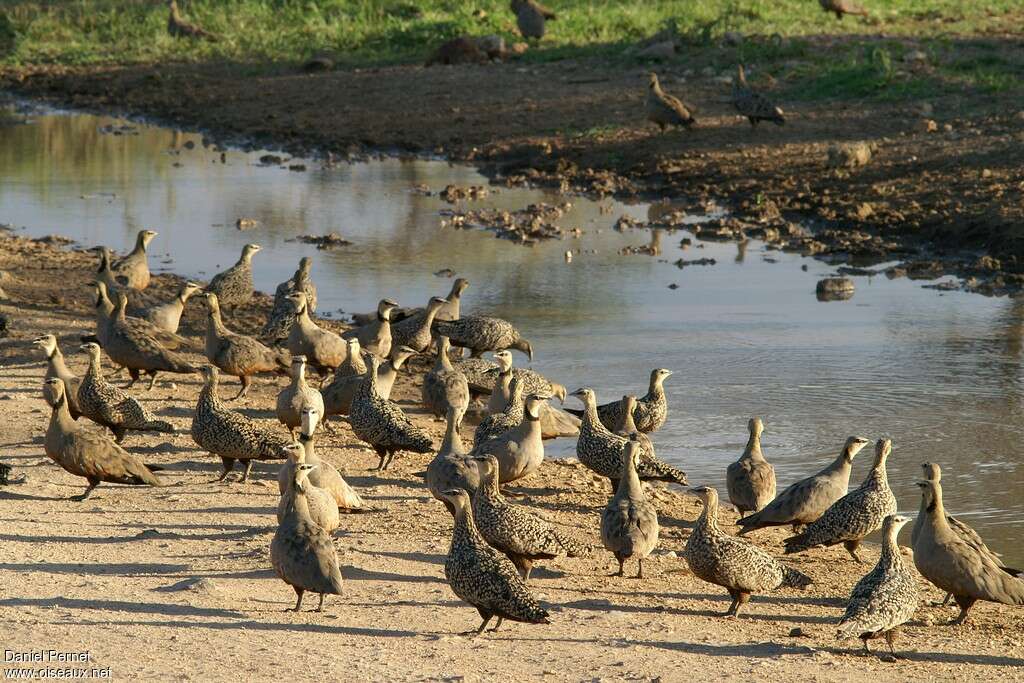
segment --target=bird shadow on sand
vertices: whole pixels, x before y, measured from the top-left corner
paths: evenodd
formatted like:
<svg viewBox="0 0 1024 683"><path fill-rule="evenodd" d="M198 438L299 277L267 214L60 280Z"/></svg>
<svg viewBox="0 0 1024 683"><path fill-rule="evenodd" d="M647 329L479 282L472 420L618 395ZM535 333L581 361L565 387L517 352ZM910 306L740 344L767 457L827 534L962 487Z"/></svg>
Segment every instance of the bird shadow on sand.
<svg viewBox="0 0 1024 683"><path fill-rule="evenodd" d="M60 501L68 499L64 496L40 496L36 495L19 493L5 489L0 489L0 500L27 501Z"/></svg>
<svg viewBox="0 0 1024 683"><path fill-rule="evenodd" d="M0 607L57 607L75 610L103 610L115 612L121 612L155 614L171 616L237 618L244 617L243 613L231 610L197 607L175 603L149 603L134 601L121 601L97 599L78 599L62 597L50 598L12 598L0 600Z"/></svg>
<svg viewBox="0 0 1024 683"><path fill-rule="evenodd" d="M443 566L447 558L447 555L410 552L384 551L355 551L366 555L375 556L381 556L404 560L420 562Z"/></svg>
<svg viewBox="0 0 1024 683"><path fill-rule="evenodd" d="M58 574L79 574L114 576L129 576L180 575L185 578L181 572L186 572L190 569L189 565L179 564L155 563L49 563L27 562L29 563L0 563L0 570L4 571L25 572L36 572Z"/></svg>
<svg viewBox="0 0 1024 683"><path fill-rule="evenodd" d="M302 632L371 637L411 638L421 636L419 632L393 629L378 629L325 624L321 623L287 623L254 621L250 619L230 622L180 621L134 621L80 622L80 626L146 626L194 629L208 629L218 631L226 631L235 630L243 632L262 631L280 631L289 633ZM319 619L332 619L340 617L331 613L329 603L323 613L317 613L312 609L305 609L301 612L302 618ZM286 609L282 606L281 610L265 610L266 614L284 613Z"/></svg>
<svg viewBox="0 0 1024 683"><path fill-rule="evenodd" d="M422 583L446 583L444 579L435 576L417 575L410 575L387 572L383 572L357 567L352 567L346 566L343 573L346 580Z"/></svg>
<svg viewBox="0 0 1024 683"><path fill-rule="evenodd" d="M665 614L677 616L722 617L731 600L726 597L720 600L723 606L722 610L693 609L665 606L621 605L602 600L582 600L560 604L564 608L610 613L615 612L658 614ZM755 621L834 624L837 618L822 616L762 614L756 613L757 603L756 597L739 617L740 621ZM718 596L703 596L705 600L715 601ZM763 603L768 604L770 600Z"/></svg>

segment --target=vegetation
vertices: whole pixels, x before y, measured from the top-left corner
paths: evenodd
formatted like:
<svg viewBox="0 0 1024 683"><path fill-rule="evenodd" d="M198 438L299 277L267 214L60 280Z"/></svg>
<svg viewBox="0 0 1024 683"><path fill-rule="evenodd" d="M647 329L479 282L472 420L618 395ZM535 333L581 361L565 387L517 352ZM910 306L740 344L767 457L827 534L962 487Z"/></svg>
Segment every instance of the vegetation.
<svg viewBox="0 0 1024 683"><path fill-rule="evenodd" d="M581 56L633 57L630 51L639 41L673 25L686 52L676 60L689 66L721 68L739 58L770 66L787 81L799 81L801 96L811 98L845 95L890 97L913 96L933 89L968 86L999 93L1019 86L1023 69L1019 37L1006 39L1024 25L1024 7L1019 0L990 0L968 4L960 0L862 0L872 13L871 18L848 17L841 22L821 10L816 0L643 0L550 0L546 3L560 13L542 44L529 51L525 59L539 61ZM507 0L178 0L186 17L221 37L217 42L171 38L166 31L167 7L158 0L0 0L0 62L12 67L40 64L85 65L223 61L253 65L300 62L319 51L333 54L339 64L351 66L421 61L436 45L457 35L497 33L511 42L517 39ZM923 49L932 68L924 73L905 67L907 53ZM745 40L722 51L723 38L734 32Z"/></svg>

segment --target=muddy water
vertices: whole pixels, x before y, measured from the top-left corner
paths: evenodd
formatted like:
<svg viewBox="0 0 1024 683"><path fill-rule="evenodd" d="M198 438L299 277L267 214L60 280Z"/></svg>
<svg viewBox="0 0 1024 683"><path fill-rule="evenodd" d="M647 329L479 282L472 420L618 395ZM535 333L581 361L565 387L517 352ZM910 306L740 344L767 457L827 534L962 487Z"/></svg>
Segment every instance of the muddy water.
<svg viewBox="0 0 1024 683"><path fill-rule="evenodd" d="M813 295L816 279L831 272L824 264L747 245L703 243L681 250L682 233L663 236L663 257L618 255L621 247L647 243L647 232L615 233L610 226L620 214L644 218L649 207L613 205L604 214L596 203L576 198L561 225L583 229L581 238L520 248L487 233L440 228L439 212L449 205L411 190L422 183L437 191L449 183L484 183L473 170L438 162L389 160L327 168L308 160L304 172L258 165L259 153L206 150L197 135L138 125L120 136L102 130L125 122L100 116L52 114L33 115L29 124L0 126L0 219L36 235L60 232L84 244L127 248L140 227L157 229L153 261L158 268L204 278L233 262L244 242L256 241L265 248L254 260L258 288L268 291L291 274L300 256L313 253L323 311L370 311L382 295L413 305L449 288L450 280L433 274L448 267L472 281L464 302L468 311L513 319L538 351L533 367L570 387L591 384L603 401L645 391L649 369L660 366L675 370L667 385L672 418L653 438L660 455L685 467L692 482L724 486L725 466L743 450L747 418L758 414L765 420L764 450L783 485L831 460L848 434L893 437L896 446L888 472L902 509L917 511L919 463L931 459L944 465L948 508L974 525L1008 560L1024 564L1024 493L1022 379L1024 301L922 290L919 283L860 278L852 301L819 304ZM565 198L534 191L500 189L475 206L518 208L535 201L559 202ZM334 230L353 242L352 246L326 253L290 240L300 233L323 234ZM714 257L715 266L676 268L673 260ZM854 483L862 479L870 465L869 448L855 462ZM572 453L574 440L551 443L552 455ZM257 219L258 227L242 232L233 226L240 217ZM563 260L566 249L583 249L569 265Z"/></svg>

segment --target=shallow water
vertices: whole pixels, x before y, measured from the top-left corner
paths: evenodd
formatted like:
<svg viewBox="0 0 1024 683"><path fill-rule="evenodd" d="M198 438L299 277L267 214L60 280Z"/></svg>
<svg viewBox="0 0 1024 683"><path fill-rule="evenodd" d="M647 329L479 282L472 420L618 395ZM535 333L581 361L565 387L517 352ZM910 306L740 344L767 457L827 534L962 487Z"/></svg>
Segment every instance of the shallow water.
<svg viewBox="0 0 1024 683"><path fill-rule="evenodd" d="M200 136L132 123L132 135L101 134L101 127L126 122L105 117L51 113L32 116L30 124L0 126L0 219L36 235L60 233L89 246L103 244L126 250L141 227L157 229L152 266L205 279L235 261L243 243L254 241L265 247L254 261L257 286L266 292L291 275L300 256L313 254L322 311L369 311L383 295L413 306L448 290L451 280L432 274L447 267L473 282L463 299L466 312L493 314L513 320L537 351L533 366L571 389L589 383L603 402L645 391L650 368L667 367L676 373L666 382L671 414L668 424L653 436L659 455L684 467L692 482L724 487L725 466L743 450L748 417L759 414L765 421L764 452L776 466L780 487L832 460L848 434L894 438L889 477L902 510L917 511L920 463L931 459L943 465L947 508L971 523L1008 562L1024 563L1024 479L1021 399L1024 301L930 291L911 281L858 278L856 295L847 302L818 303L814 283L832 270L822 263L749 245L703 243L681 251L682 233L664 234L662 258L618 255L620 247L648 242L647 231L616 233L610 227L620 214L644 218L649 207L616 205L604 214L597 203L577 198L560 225L584 229L583 237L522 248L483 232L439 227L443 201L411 192L413 185L485 184L473 169L438 162L386 160L327 169L309 160L306 173L258 165L259 153L229 151L223 164L218 151L202 148ZM565 198L537 191L500 189L472 207L519 208L536 201L559 202ZM354 245L329 252L288 240L301 233L320 234L337 230ZM870 446L856 461L852 481L857 484L870 468ZM715 257L716 266L676 268L672 260ZM548 443L551 455L572 454L574 439ZM259 220L257 228L242 232L233 227L240 216ZM597 250L564 263L565 250Z"/></svg>

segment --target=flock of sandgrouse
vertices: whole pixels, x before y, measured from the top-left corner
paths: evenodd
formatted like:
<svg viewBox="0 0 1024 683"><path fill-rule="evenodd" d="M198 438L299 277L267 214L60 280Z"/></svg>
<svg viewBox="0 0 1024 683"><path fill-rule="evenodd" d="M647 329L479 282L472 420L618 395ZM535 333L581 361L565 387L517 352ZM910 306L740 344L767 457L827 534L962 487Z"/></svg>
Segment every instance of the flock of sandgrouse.
<svg viewBox="0 0 1024 683"><path fill-rule="evenodd" d="M433 297L423 309L401 309L393 299L382 299L375 313L357 317L363 324L339 335L315 322L317 290L310 278L311 259L303 258L293 277L279 285L260 339L234 332L224 322L224 312L249 301L253 294L252 260L259 245L246 244L237 263L204 286L187 281L173 299L128 311L128 296L138 299L150 280L146 251L156 232L143 230L132 252L116 261L102 248L96 278L95 334L82 341L90 366L82 379L70 372L52 334L35 340L48 359L43 395L53 409L44 442L47 455L69 472L87 479L84 500L100 482L162 486L162 474L119 445L128 431L174 431L125 390L108 382L102 371L102 352L136 379L161 373L201 373L204 381L193 415L191 435L197 446L222 460L222 481L240 461L245 482L255 460L286 459L279 473L278 527L270 549L276 574L295 589L297 611L307 590L323 596L342 592L342 573L330 535L340 524L340 513L368 510L360 495L313 446L317 429L333 430L326 418L344 414L356 437L374 448L385 470L400 451L435 454L423 475L427 489L451 511L455 525L444 573L455 593L480 611L482 631L492 618L547 624L549 617L526 586L533 563L561 556L582 556L592 551L585 542L504 496L501 487L535 473L544 460L543 423L550 398L576 397L583 405L576 448L579 462L611 483L613 493L601 515L600 540L617 560L621 576L627 561L637 561L637 577L659 539L658 511L641 482L657 480L687 486L686 473L658 458L651 437L667 420L666 369L652 370L646 395L599 405L593 388L571 392L530 369L513 367L513 348L532 358L534 348L510 323L499 318L461 314L461 296L470 283L459 277L446 297ZM753 418L745 453L726 470L729 501L740 511L740 537L763 527L791 525L796 533L785 541L785 554L842 543L856 562L859 543L873 531L883 529L882 559L856 586L839 625L839 636L885 637L891 649L897 628L912 617L919 603L917 581L897 543L897 533L910 519L900 515L885 472L892 442L878 439L871 470L861 485L848 493L853 459L869 441L851 436L833 463L777 493L774 469L761 452L762 421ZM924 464L921 505L912 536L913 562L919 573L958 602L962 623L977 599L1024 605L1024 581L965 524L944 511L939 466ZM683 554L694 575L725 588L733 599L727 615L735 616L753 593L809 585L813 580L747 540L727 534L720 528L717 490L704 486L691 489L704 503ZM217 394L220 374L239 377L241 398L257 373L288 373L292 381L279 393L273 410L285 429L229 409ZM448 422L440 448L390 397L397 372L417 353L437 358L422 378L422 405ZM196 364L186 352L199 345L177 332L188 299L200 291L207 301L206 364ZM488 416L478 425L471 448L461 443L460 426L472 399L487 395ZM113 438L83 426L82 416L110 430ZM307 365L321 375L320 390L306 381ZM452 357L451 345L472 351L469 358ZM480 356L493 351L494 363Z"/></svg>

